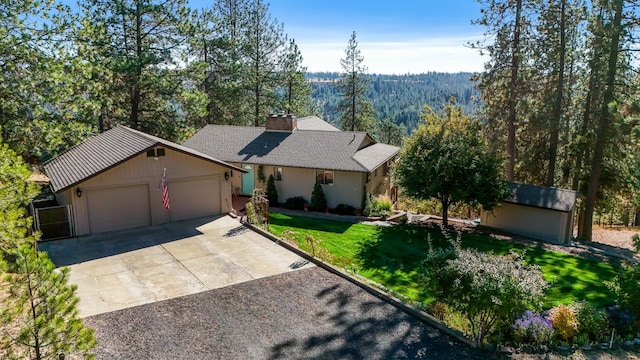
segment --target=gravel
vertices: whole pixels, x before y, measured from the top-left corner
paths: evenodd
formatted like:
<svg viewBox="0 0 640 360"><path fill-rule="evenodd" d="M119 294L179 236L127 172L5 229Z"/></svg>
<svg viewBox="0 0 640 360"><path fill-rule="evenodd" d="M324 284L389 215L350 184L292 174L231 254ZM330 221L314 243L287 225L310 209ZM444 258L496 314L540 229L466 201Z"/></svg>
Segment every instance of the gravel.
<svg viewBox="0 0 640 360"><path fill-rule="evenodd" d="M98 346L96 353L97 359L477 359L498 358L497 354L474 349L460 343L413 317L377 298L351 283L320 268L310 268L187 296L86 318L85 324L95 329Z"/></svg>

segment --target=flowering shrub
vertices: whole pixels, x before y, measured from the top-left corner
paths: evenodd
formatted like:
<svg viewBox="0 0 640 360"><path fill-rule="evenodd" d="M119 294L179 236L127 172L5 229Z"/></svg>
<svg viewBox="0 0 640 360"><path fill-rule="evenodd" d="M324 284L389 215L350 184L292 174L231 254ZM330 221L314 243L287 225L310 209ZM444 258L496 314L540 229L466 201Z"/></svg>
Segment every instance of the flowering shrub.
<svg viewBox="0 0 640 360"><path fill-rule="evenodd" d="M512 327L515 340L520 343L529 343L539 345L548 343L551 339L554 333L552 324L548 316L549 316L548 312L544 312L541 314L537 314L533 311L527 309L521 317L517 319Z"/></svg>
<svg viewBox="0 0 640 360"><path fill-rule="evenodd" d="M578 327L578 322L575 309L571 306L562 304L552 308L549 312L549 317L556 334L557 334L559 338L566 341L572 338L577 333Z"/></svg>
<svg viewBox="0 0 640 360"><path fill-rule="evenodd" d="M497 322L505 320L512 314L520 309L540 306L547 284L542 277L541 271L535 266L525 265L519 256L514 254L506 256L484 253L474 250L460 248L460 233L458 239L452 241L452 248L436 249L431 245L428 256L424 263L425 267L424 276L427 288L431 289L437 300L464 314L471 325L471 331L479 347L483 344L485 336L490 333ZM445 233L446 239L451 237Z"/></svg>

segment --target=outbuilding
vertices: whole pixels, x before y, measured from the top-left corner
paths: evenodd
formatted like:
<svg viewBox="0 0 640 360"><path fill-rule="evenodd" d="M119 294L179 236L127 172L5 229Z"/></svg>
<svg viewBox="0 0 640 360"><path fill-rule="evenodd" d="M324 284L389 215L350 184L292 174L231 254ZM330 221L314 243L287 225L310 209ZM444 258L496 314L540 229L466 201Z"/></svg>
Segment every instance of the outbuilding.
<svg viewBox="0 0 640 360"><path fill-rule="evenodd" d="M164 223L180 220L215 215L231 211L231 186L228 180L234 171L243 172L240 168L189 148L124 126L118 126L101 134L91 137L44 164L44 169L59 205L69 205L73 235L84 235Z"/></svg>
<svg viewBox="0 0 640 360"><path fill-rule="evenodd" d="M573 233L575 208L577 197L577 192L570 190L516 183L508 183L511 195L492 211L483 210L481 216L481 225L541 240L557 243L567 243L572 240Z"/></svg>

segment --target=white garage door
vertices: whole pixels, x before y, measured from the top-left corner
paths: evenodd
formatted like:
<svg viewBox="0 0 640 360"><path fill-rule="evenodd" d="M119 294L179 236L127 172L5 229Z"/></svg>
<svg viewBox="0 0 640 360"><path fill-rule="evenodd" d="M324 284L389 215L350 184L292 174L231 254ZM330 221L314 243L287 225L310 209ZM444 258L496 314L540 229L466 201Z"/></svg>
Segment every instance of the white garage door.
<svg viewBox="0 0 640 360"><path fill-rule="evenodd" d="M221 213L220 193L220 181L219 177L212 177L201 179L176 181L172 181L168 183L170 199L170 207L171 221L181 220L206 216L216 215Z"/></svg>
<svg viewBox="0 0 640 360"><path fill-rule="evenodd" d="M95 233L118 230L142 226L151 225L148 185L144 185L108 188L102 189L91 189L86 192L87 199L90 228L91 233Z"/></svg>

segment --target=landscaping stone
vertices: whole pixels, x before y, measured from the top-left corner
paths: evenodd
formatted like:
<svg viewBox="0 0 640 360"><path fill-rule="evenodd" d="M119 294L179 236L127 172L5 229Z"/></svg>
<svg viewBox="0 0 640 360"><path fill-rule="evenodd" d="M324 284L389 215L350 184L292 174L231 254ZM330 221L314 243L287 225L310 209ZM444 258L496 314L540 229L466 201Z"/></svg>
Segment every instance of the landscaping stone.
<svg viewBox="0 0 640 360"><path fill-rule="evenodd" d="M592 351L594 350L592 346L587 344L588 345L582 345L580 349L584 351Z"/></svg>
<svg viewBox="0 0 640 360"><path fill-rule="evenodd" d="M636 346L640 346L640 338L635 338L633 341L633 345Z"/></svg>
<svg viewBox="0 0 640 360"><path fill-rule="evenodd" d="M601 343L599 344L598 345L598 349L602 350L606 350L610 348L608 343Z"/></svg>
<svg viewBox="0 0 640 360"><path fill-rule="evenodd" d="M514 349L512 347L498 346L497 348L497 352L508 355L510 355L514 353Z"/></svg>
<svg viewBox="0 0 640 360"><path fill-rule="evenodd" d="M632 347L634 345L634 341L630 340L627 340L623 342L623 345L627 347Z"/></svg>

